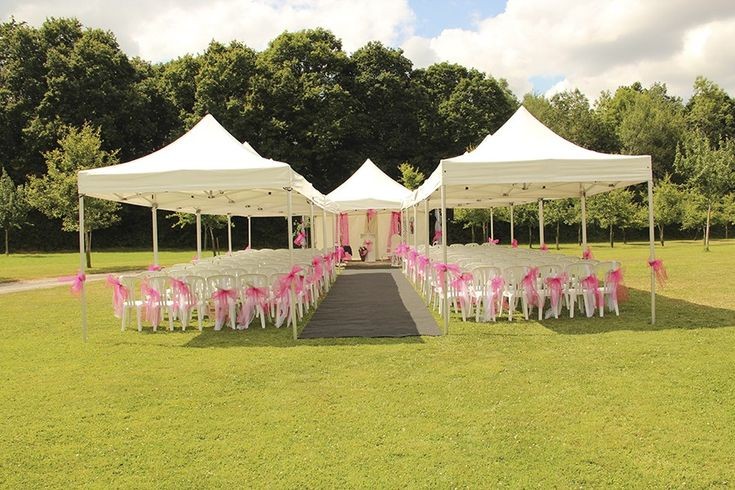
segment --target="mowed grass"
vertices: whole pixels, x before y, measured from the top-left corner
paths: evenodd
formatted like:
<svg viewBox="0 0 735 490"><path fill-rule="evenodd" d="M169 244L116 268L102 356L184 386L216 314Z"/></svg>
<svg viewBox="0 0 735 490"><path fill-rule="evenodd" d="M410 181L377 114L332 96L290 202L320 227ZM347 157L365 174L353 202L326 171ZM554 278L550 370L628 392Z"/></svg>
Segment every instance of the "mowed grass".
<svg viewBox="0 0 735 490"><path fill-rule="evenodd" d="M291 340L289 329L231 331L122 332L110 311L110 291L100 283L90 284L90 341L81 343L77 302L64 288L0 296L0 454L0 487L347 487L728 487L735 482L735 243L718 242L707 255L698 243L671 242L661 252L671 278L659 301L657 325L649 325L647 246L594 247L597 258L615 257L624 260L631 297L619 317L484 324L453 320L448 338Z"/></svg>
<svg viewBox="0 0 735 490"><path fill-rule="evenodd" d="M72 252L30 253L12 254L8 256L0 255L0 283L22 280L73 275L79 270L79 254ZM153 263L153 255L151 251L92 251L92 268L86 272L91 273L98 273L117 272L135 270L143 270ZM190 261L196 252L190 251L159 251L159 261L161 265L169 265ZM210 256L211 252L203 252L203 257Z"/></svg>

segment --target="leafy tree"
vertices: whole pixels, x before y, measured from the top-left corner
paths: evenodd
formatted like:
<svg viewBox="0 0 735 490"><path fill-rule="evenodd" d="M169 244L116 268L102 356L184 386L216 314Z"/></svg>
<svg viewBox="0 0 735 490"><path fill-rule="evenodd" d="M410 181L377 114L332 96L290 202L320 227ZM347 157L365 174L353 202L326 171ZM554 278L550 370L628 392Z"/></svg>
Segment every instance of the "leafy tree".
<svg viewBox="0 0 735 490"><path fill-rule="evenodd" d="M706 136L698 131L687 133L676 153L675 166L678 172L686 177L686 186L691 190L702 196L707 209L704 242L705 250L709 252L710 227L713 209L716 205L735 186L735 140L721 140L718 147L713 147Z"/></svg>
<svg viewBox="0 0 735 490"><path fill-rule="evenodd" d="M102 167L118 163L117 152L108 152L102 149L99 128L95 129L86 123L79 129L71 127L66 129L66 133L58 142L59 147L45 153L47 173L41 177L32 176L29 181L28 192L28 199L31 205L50 218L61 219L62 231L79 231L78 212L77 171ZM88 197L85 201L85 230L87 267L91 267L92 231L106 228L119 221L118 211L119 204L112 202Z"/></svg>
<svg viewBox="0 0 735 490"><path fill-rule="evenodd" d="M681 230L691 230L695 231L695 241L697 238L698 232L702 231L703 243L705 240L706 234L707 204L706 199L699 193L694 190L688 189L682 190L683 196L683 204L681 210Z"/></svg>
<svg viewBox="0 0 735 490"><path fill-rule="evenodd" d="M717 145L720 139L735 138L735 102L723 89L713 82L699 75L694 82L693 94L687 105L686 121L688 126L691 130L700 131L707 137L711 145Z"/></svg>
<svg viewBox="0 0 735 490"><path fill-rule="evenodd" d="M538 203L529 203L527 204L514 206L514 224L526 225L528 230L528 239L529 247L533 248L534 239L533 238L533 228L538 225Z"/></svg>
<svg viewBox="0 0 735 490"><path fill-rule="evenodd" d="M201 225L204 232L204 239L202 248L205 249L207 248L208 235L211 239L210 243L213 256L215 256L220 252L219 241L213 232L216 230L227 228L227 220L226 216L208 215L201 214ZM175 213L165 216L168 218L173 218L177 220L172 224L172 228L184 228L196 225L196 215L188 213Z"/></svg>
<svg viewBox="0 0 735 490"><path fill-rule="evenodd" d="M399 182L408 189L413 190L419 187L425 179L424 173L419 170L408 162L403 162L397 167L401 175Z"/></svg>
<svg viewBox="0 0 735 490"><path fill-rule="evenodd" d="M724 226L725 230L725 239L729 238L728 231L730 225L735 225L735 193L730 193L723 198L721 208L721 221Z"/></svg>
<svg viewBox="0 0 735 490"><path fill-rule="evenodd" d="M10 229L14 228L18 229L27 223L27 216L29 208L24 187L22 185L16 186L3 166L0 176L0 225L4 230L5 256L9 255L9 237Z"/></svg>
<svg viewBox="0 0 735 490"><path fill-rule="evenodd" d="M580 209L579 210L578 199L562 199L545 201L544 206L544 218L545 222L551 225L555 225L555 239L556 249L559 250L560 225L563 223L569 225L579 223Z"/></svg>
<svg viewBox="0 0 735 490"><path fill-rule="evenodd" d="M612 191L595 195L588 200L588 211L590 220L602 228L607 228L609 231L609 242L611 247L614 247L614 226L625 228L636 223L639 217L638 209L639 207L635 202L633 193L627 189L617 189Z"/></svg>
<svg viewBox="0 0 735 490"><path fill-rule="evenodd" d="M684 196L679 186L671 182L669 174L662 179L655 185L654 202L654 216L658 229L661 246L665 246L664 235L664 230L665 226L669 226L682 221L682 208Z"/></svg>
<svg viewBox="0 0 735 490"><path fill-rule="evenodd" d="M482 231L482 242L487 241L488 233L487 229L490 218L490 209L472 208L459 208L454 210L453 222L462 224L465 229L469 228L471 232L471 238L472 242L476 242L475 227L480 227Z"/></svg>

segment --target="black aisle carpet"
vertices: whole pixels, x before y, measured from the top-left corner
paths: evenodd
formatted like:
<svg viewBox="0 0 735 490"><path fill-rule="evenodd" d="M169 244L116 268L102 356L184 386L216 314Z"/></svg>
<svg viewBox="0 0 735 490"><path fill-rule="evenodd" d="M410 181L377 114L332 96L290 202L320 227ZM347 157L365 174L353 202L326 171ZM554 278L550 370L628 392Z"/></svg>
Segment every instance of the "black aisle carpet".
<svg viewBox="0 0 735 490"><path fill-rule="evenodd" d="M298 337L303 338L368 337L440 336L440 331L434 319L420 297L400 271L395 269L353 270L348 269L341 274L309 322Z"/></svg>

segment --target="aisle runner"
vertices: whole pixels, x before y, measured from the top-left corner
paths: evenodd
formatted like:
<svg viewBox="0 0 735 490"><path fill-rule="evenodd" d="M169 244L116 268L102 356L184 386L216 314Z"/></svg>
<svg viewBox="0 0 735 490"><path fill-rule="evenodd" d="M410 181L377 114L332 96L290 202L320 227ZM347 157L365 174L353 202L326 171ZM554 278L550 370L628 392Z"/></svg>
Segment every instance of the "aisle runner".
<svg viewBox="0 0 735 490"><path fill-rule="evenodd" d="M367 337L396 337L426 335L440 335L440 330L422 300L399 270L379 269L377 270L347 270L343 272L298 338Z"/></svg>

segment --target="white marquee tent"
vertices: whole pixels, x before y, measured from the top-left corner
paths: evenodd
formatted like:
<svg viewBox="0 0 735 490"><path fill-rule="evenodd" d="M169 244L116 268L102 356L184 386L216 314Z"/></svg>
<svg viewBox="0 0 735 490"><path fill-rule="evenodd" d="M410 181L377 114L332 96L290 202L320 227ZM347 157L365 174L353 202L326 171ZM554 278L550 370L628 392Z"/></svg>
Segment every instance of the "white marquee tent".
<svg viewBox="0 0 735 490"><path fill-rule="evenodd" d="M414 206L423 201L426 207L442 208L443 224L442 229L446 230L446 207L476 207L485 208L519 203L539 201L541 232L543 237L543 199L577 197L582 199L582 217L585 222L585 200L587 196L644 182L648 182L650 234L650 259L654 258L652 200L652 173L650 156L635 156L606 154L584 149L560 137L532 116L523 106L494 134L487 137L475 150L456 157L442 160L437 168L404 206ZM652 321L655 321L655 275L651 273ZM583 241L586 246L586 227L583 226ZM444 233L442 243L446 253L446 233ZM445 329L449 320L445 316Z"/></svg>

